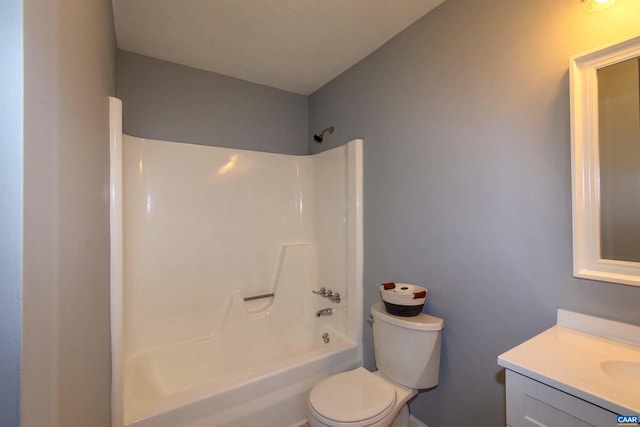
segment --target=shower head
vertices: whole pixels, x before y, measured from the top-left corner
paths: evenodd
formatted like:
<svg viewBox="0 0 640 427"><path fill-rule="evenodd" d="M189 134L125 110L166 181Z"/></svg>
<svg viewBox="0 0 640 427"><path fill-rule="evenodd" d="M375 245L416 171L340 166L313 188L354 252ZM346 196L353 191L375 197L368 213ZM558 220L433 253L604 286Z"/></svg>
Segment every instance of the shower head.
<svg viewBox="0 0 640 427"><path fill-rule="evenodd" d="M327 132L330 134L332 134L334 130L334 128L335 127L331 126L324 129L319 133L314 135L313 137L316 142L320 143L323 141L323 137L326 132Z"/></svg>

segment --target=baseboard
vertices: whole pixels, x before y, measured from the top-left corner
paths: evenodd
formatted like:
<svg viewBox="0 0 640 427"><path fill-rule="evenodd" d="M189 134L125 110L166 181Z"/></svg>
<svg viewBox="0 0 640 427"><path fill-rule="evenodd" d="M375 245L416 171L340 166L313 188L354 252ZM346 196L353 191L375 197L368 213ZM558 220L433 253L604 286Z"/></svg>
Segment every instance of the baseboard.
<svg viewBox="0 0 640 427"><path fill-rule="evenodd" d="M412 415L410 415L410 427L428 427L427 425L423 423Z"/></svg>

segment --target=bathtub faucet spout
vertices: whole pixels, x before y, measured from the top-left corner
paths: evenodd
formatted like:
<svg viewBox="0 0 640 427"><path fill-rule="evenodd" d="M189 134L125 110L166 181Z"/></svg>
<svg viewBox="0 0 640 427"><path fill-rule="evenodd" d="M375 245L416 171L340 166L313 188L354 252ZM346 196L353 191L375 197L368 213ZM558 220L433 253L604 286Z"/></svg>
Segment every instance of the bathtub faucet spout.
<svg viewBox="0 0 640 427"><path fill-rule="evenodd" d="M331 308L326 308L324 309L318 310L316 313L316 317L327 316L331 316L333 313L333 309Z"/></svg>

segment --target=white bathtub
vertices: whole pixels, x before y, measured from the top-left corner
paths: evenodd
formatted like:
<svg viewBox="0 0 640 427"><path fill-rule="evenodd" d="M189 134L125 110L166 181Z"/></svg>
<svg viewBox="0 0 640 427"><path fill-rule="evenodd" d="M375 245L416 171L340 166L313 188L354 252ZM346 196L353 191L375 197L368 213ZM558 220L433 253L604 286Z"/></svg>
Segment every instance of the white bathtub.
<svg viewBox="0 0 640 427"><path fill-rule="evenodd" d="M127 370L132 379L125 391L126 413L132 418L128 425L158 427L193 426L248 426L299 426L305 422L306 401L310 388L323 377L358 366L360 357L357 344L329 331L332 342L302 352L283 355L281 359L260 362L248 352L237 359L234 368L220 372L220 367L214 357L208 360L207 355L215 354L208 347L217 345L210 340L143 354L131 361Z"/></svg>
<svg viewBox="0 0 640 427"><path fill-rule="evenodd" d="M187 427L296 427L305 424L306 402L310 388L324 377L362 365L362 140L313 156L291 156L146 140L124 136L124 150L119 100L112 99L111 174L111 203L112 279L111 287L112 335L112 426ZM311 292L323 285L341 293L343 300L338 304ZM316 317L317 310L333 308L333 316ZM244 298L273 293L271 297L249 300Z"/></svg>

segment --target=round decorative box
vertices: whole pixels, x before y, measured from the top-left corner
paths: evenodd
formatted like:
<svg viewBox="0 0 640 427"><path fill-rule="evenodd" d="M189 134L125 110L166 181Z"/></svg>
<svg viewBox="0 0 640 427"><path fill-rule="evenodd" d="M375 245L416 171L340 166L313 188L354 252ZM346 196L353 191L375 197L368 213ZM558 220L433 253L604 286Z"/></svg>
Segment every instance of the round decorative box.
<svg viewBox="0 0 640 427"><path fill-rule="evenodd" d="M380 285L381 296L387 312L393 315L405 317L415 316L421 313L427 296L427 290L421 286L403 283L397 283L391 282Z"/></svg>

